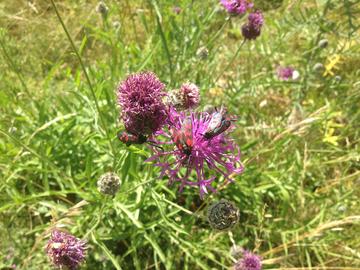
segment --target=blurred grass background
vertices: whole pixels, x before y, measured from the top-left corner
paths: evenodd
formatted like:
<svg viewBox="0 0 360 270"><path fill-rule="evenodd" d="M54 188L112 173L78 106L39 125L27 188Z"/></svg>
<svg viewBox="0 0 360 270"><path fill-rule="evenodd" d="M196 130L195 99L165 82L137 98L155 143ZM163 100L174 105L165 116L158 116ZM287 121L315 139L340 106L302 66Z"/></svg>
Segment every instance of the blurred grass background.
<svg viewBox="0 0 360 270"><path fill-rule="evenodd" d="M242 40L240 28L246 17L229 17L217 1L166 1L160 0L106 1L109 11L106 19L96 12L97 1L55 1L57 9L83 63L82 67L50 1L5 0L0 2L0 239L0 269L16 265L18 269L51 269L44 247L49 230L54 225L61 226L89 242L87 261L83 269L229 269L234 261L229 252L233 242L262 255L265 269L360 269L359 203L360 167L359 135L360 107L360 3L355 0L254 1L255 7L265 11L265 24L260 38L253 42L246 42L233 62L233 57ZM167 179L157 179L159 170L144 161L150 154L146 146L127 148L116 140L116 133L121 127L115 95L116 86L128 73L153 70L170 90L187 81L195 82L201 89L203 106L224 104L232 114L238 116L237 129L231 134L242 150L245 172L235 178L235 182L207 199L206 203L223 198L236 202L240 210L240 221L232 233L212 231L206 221L203 207L194 214L202 203L195 188L178 195L176 187L167 187ZM113 200L100 195L96 188L97 177L108 171L116 171L122 179L121 191ZM277 65L291 65L301 73L300 81L280 82L275 75ZM209 49L209 57L203 61L195 54L203 45ZM315 63L323 63L329 74L313 70ZM317 44L322 39L329 39L328 48L320 49ZM178 15L172 10L176 5L182 8Z"/></svg>

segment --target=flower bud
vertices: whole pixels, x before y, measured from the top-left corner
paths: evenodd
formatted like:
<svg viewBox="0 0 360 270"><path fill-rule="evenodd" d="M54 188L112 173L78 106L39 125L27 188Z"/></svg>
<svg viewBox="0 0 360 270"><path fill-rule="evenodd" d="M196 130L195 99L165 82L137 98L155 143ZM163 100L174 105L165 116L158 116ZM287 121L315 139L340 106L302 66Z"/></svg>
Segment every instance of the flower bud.
<svg viewBox="0 0 360 270"><path fill-rule="evenodd" d="M109 195L114 196L117 192L119 190L120 184L120 178L115 173L109 172L104 174L99 178L99 179L97 183L98 189L100 192L106 195Z"/></svg>
<svg viewBox="0 0 360 270"><path fill-rule="evenodd" d="M327 39L323 39L319 41L318 46L318 47L322 48L326 48L328 45L328 40Z"/></svg>
<svg viewBox="0 0 360 270"><path fill-rule="evenodd" d="M208 58L209 54L209 53L208 49L204 46L203 46L199 48L196 53L197 57L201 60L206 60Z"/></svg>
<svg viewBox="0 0 360 270"><path fill-rule="evenodd" d="M226 200L223 199L218 202L214 203L208 208L207 217L211 227L214 229L221 230L226 230L231 228L238 222L239 218L239 210L238 208L234 206L234 204Z"/></svg>
<svg viewBox="0 0 360 270"><path fill-rule="evenodd" d="M97 6L96 8L96 12L100 13L104 18L106 18L108 14L109 9L107 5L102 1L100 1Z"/></svg>
<svg viewBox="0 0 360 270"><path fill-rule="evenodd" d="M325 68L324 67L322 63L317 63L313 66L313 70L317 72L321 71Z"/></svg>

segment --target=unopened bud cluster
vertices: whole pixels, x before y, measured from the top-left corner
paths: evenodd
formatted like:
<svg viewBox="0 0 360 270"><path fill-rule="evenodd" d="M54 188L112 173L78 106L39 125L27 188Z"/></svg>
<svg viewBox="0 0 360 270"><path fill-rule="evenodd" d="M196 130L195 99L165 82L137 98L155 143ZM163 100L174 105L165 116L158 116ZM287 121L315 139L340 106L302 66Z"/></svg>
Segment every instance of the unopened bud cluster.
<svg viewBox="0 0 360 270"><path fill-rule="evenodd" d="M210 224L212 228L219 230L226 230L231 228L238 222L239 218L239 209L232 203L226 200L222 199L218 202L216 202L211 205L208 209L207 217Z"/></svg>
<svg viewBox="0 0 360 270"><path fill-rule="evenodd" d="M98 189L100 192L106 195L110 195L112 196L116 194L120 187L120 178L115 173L109 172L104 174L99 178L99 179L97 183Z"/></svg>

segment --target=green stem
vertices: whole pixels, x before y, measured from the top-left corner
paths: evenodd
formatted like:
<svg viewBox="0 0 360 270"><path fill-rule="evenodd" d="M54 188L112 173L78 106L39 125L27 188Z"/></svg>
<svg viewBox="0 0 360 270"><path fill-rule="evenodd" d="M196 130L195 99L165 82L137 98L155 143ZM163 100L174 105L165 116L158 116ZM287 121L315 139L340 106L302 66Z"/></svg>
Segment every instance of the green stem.
<svg viewBox="0 0 360 270"><path fill-rule="evenodd" d="M86 78L86 80L91 92L91 94L94 100L96 108L98 112L100 120L102 126L105 131L106 135L107 138L114 157L114 164L115 162L116 153L115 149L112 144L111 138L101 113L97 98L95 92L84 64L74 43L65 25L53 0L51 0L52 5L60 22L65 33L70 43L72 48L76 55Z"/></svg>
<svg viewBox="0 0 360 270"><path fill-rule="evenodd" d="M220 72L220 74L216 77L215 82L216 83L220 78L228 69L232 64L238 55L241 49L245 43L246 41L246 40L245 38L238 48L236 52L231 59L224 69Z"/></svg>
<svg viewBox="0 0 360 270"><path fill-rule="evenodd" d="M223 30L226 25L230 22L230 18L228 18L225 22L220 28L210 39L206 45L206 46L209 50L212 44L218 37L222 32L223 34Z"/></svg>
<svg viewBox="0 0 360 270"><path fill-rule="evenodd" d="M162 26L161 22L161 18L160 18L158 13L156 12L155 11L157 24L158 25L158 29L163 46L167 57L169 67L170 75L170 85L173 81L173 66L170 52L166 39ZM156 8L152 2L154 9Z"/></svg>

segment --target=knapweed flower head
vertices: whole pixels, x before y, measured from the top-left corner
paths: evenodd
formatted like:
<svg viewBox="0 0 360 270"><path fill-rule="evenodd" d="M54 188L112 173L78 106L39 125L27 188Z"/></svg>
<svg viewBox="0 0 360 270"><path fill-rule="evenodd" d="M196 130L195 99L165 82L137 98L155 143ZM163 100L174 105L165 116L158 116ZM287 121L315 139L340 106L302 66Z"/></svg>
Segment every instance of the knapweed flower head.
<svg viewBox="0 0 360 270"><path fill-rule="evenodd" d="M234 15L238 15L243 14L253 7L253 3L251 1L247 0L220 0L220 2L223 6L230 14Z"/></svg>
<svg viewBox="0 0 360 270"><path fill-rule="evenodd" d="M264 18L262 12L259 10L249 14L248 18L248 22L242 26L242 34L245 39L250 40L255 40L261 33L261 29L264 23Z"/></svg>
<svg viewBox="0 0 360 270"><path fill-rule="evenodd" d="M249 14L248 19L249 24L250 24L255 28L261 28L263 26L264 22L264 18L262 12L260 10L256 10L256 11Z"/></svg>
<svg viewBox="0 0 360 270"><path fill-rule="evenodd" d="M233 141L228 136L227 131L230 130L231 121L226 118L222 111L210 113L203 112L199 113L191 112L189 115L184 112L178 113L174 108L170 108L168 121L170 134L163 134L170 138L172 142L170 151L164 151L156 152L154 156L148 159L148 161L159 160L155 165L161 168L161 173L160 177L167 175L169 178L169 184L176 182L180 182L180 192L186 186L197 186L200 190L200 198L209 191L216 191L212 186L212 182L216 179L216 176L210 176L205 167L217 174L222 174L225 178L227 182L232 182L230 175L242 173L243 169L240 159L240 151Z"/></svg>
<svg viewBox="0 0 360 270"><path fill-rule="evenodd" d="M200 101L200 94L199 89L195 84L191 83L186 83L182 84L181 88L176 90L170 91L167 96L166 103L170 106L174 107L178 110L186 110L195 108L199 105Z"/></svg>
<svg viewBox="0 0 360 270"><path fill-rule="evenodd" d="M51 236L48 242L46 247L46 251L55 266L59 268L64 269L63 268L71 270L77 269L80 264L84 261L85 257L86 246L86 242L77 238L69 233L65 232L56 229L52 231Z"/></svg>
<svg viewBox="0 0 360 270"><path fill-rule="evenodd" d="M239 218L239 209L232 203L226 200L223 199L218 202L213 203L208 209L207 214L207 218L210 225L213 229L220 230L226 230L230 229L238 222Z"/></svg>
<svg viewBox="0 0 360 270"><path fill-rule="evenodd" d="M182 104L182 107L185 109L190 109L194 108L198 106L200 102L200 93L199 89L195 84L191 83L184 83L179 90L180 99Z"/></svg>
<svg viewBox="0 0 360 270"><path fill-rule="evenodd" d="M120 179L118 175L114 173L110 172L103 174L99 179L97 183L98 189L100 192L106 195L110 195L113 196L116 194L120 187Z"/></svg>
<svg viewBox="0 0 360 270"><path fill-rule="evenodd" d="M177 6L174 6L172 9L173 13L177 14L177 15L181 13L182 10L181 7Z"/></svg>
<svg viewBox="0 0 360 270"><path fill-rule="evenodd" d="M257 255L245 250L241 259L235 264L234 269L235 270L261 270L262 268L261 258Z"/></svg>
<svg viewBox="0 0 360 270"><path fill-rule="evenodd" d="M157 77L154 73L148 72L142 73L129 75L119 86L117 92L118 102L122 109L121 117L124 123L126 130L131 133L137 135L151 135L160 129L163 125L167 117L167 109L163 101L163 97L167 95L164 90L165 86Z"/></svg>
<svg viewBox="0 0 360 270"><path fill-rule="evenodd" d="M300 77L300 73L298 71L291 67L278 67L277 70L277 75L280 80L288 81L289 80L296 80Z"/></svg>

